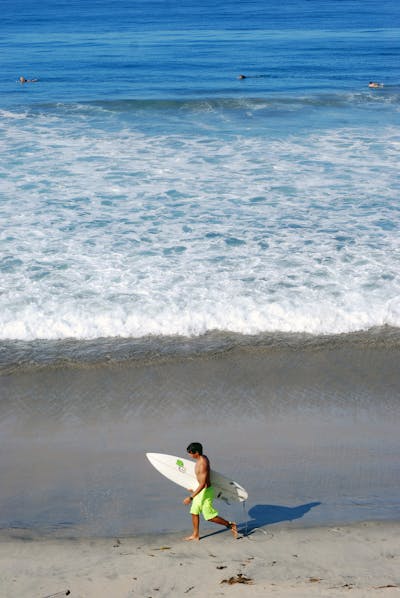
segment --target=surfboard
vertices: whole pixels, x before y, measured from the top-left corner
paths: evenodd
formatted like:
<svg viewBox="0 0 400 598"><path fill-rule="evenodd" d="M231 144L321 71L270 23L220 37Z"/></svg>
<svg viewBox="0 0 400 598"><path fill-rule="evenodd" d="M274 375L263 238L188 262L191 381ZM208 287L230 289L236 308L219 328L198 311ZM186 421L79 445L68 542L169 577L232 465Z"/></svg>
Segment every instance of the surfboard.
<svg viewBox="0 0 400 598"><path fill-rule="evenodd" d="M187 489L193 489L197 488L198 484L195 472L195 462L187 459L171 455L156 453L146 453L146 456L155 469L171 481ZM228 504L234 502L242 502L248 499L248 494L246 490L236 482L213 470L210 471L210 480L214 490L214 498L222 500Z"/></svg>

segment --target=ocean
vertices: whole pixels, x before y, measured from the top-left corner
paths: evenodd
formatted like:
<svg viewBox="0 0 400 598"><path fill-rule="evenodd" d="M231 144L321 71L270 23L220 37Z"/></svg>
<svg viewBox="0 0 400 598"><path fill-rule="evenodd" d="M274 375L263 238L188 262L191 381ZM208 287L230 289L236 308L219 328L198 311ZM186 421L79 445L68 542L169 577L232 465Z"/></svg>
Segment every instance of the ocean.
<svg viewBox="0 0 400 598"><path fill-rule="evenodd" d="M266 489L256 476L264 449L285 461L271 470L277 479L269 499L280 505L322 502L320 521L363 518L367 512L378 518L398 518L398 440L392 427L399 413L400 289L400 222L398 160L400 145L400 6L397 0L240 0L183 0L69 0L5 0L2 4L0 101L0 411L1 476L9 483L0 490L1 527L103 534L165 529L165 517L145 516L146 503L165 512L165 499L156 498L167 483L140 462L144 451L181 452L197 433L217 452L223 446L220 463L252 488L261 503ZM352 480L343 503L336 496L338 486L319 476L331 466L332 452L338 454L332 479ZM310 448L304 440L326 425L329 432ZM357 452L367 429L372 448ZM173 504L167 518L171 527L180 521ZM302 477L294 453L308 466Z"/></svg>

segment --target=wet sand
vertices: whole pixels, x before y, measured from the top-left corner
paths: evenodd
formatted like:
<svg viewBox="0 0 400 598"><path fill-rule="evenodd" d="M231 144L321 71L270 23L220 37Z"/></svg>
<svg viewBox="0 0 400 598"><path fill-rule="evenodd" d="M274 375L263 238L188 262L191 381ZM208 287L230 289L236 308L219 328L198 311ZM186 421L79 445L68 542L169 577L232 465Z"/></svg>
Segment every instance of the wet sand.
<svg viewBox="0 0 400 598"><path fill-rule="evenodd" d="M18 370L1 376L0 427L1 529L25 530L60 537L106 537L184 531L188 523L187 509L182 506L183 491L159 475L145 459L145 451L183 454L189 441L202 441L215 469L233 477L250 492L246 505L220 506L221 514L245 526L267 527L292 521L301 526L339 524L370 520L399 520L400 441L397 427L400 413L400 348L370 344L337 344L301 348L237 349L214 355L79 367L48 367Z"/></svg>

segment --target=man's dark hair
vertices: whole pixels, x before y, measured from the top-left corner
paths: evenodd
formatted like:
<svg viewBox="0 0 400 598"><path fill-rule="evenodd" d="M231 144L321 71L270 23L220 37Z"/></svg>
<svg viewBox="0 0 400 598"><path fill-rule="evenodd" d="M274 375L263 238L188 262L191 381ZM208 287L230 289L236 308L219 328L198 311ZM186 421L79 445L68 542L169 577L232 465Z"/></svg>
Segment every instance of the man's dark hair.
<svg viewBox="0 0 400 598"><path fill-rule="evenodd" d="M191 454L193 454L197 453L200 455L204 454L203 453L203 449L202 444L201 444L197 442L192 442L187 448L187 452Z"/></svg>

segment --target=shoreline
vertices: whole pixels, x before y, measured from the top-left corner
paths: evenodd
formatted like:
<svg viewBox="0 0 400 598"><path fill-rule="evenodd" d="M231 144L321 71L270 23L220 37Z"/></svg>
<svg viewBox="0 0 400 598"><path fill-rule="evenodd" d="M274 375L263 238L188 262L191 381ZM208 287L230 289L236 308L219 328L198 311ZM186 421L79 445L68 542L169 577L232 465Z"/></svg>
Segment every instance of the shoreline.
<svg viewBox="0 0 400 598"><path fill-rule="evenodd" d="M69 338L24 340L18 339L0 339L0 376L38 373L51 369L55 371L65 369L97 369L101 367L136 367L173 362L184 362L196 359L225 358L229 353L246 354L279 353L283 351L290 353L297 351L308 353L317 352L361 350L376 351L398 351L400 347L400 328L384 325L357 331L313 334L308 333L268 331L256 334L243 334L219 330L212 330L202 334L189 336L173 335L169 336L157 335L149 335L135 338L111 337L88 339Z"/></svg>
<svg viewBox="0 0 400 598"><path fill-rule="evenodd" d="M278 597L339 596L350 595L357 598L364 596L396 596L400 594L400 521L390 522L369 521L350 525L311 527L278 526L261 529L235 541L228 532L206 533L198 543L184 542L180 533L159 534L120 538L42 539L21 539L0 534L0 561L2 598L29 596L52 598L69 595L73 598L83 598L117 596L165 597L172 596L239 596L259 597L271 594Z"/></svg>

